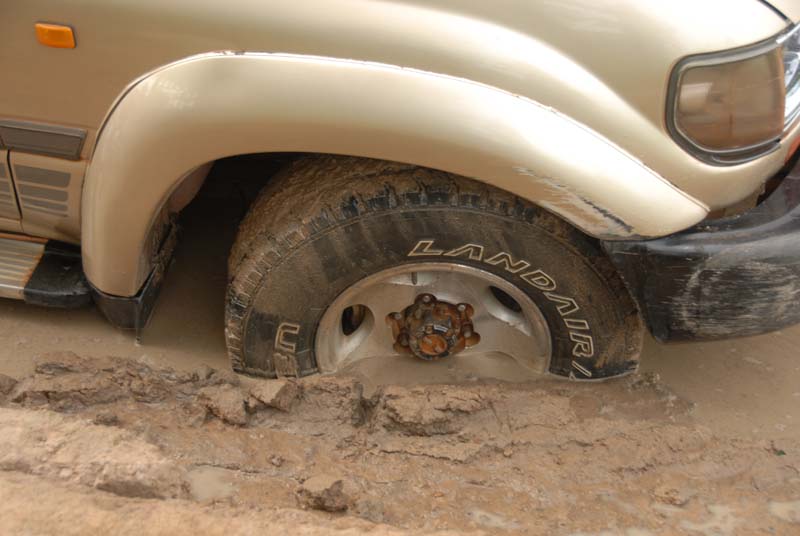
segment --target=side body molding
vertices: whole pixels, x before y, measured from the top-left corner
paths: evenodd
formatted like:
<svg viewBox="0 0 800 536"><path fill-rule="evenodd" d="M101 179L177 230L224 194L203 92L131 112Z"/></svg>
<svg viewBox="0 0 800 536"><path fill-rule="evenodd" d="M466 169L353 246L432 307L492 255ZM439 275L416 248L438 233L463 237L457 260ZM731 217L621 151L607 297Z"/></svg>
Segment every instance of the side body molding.
<svg viewBox="0 0 800 536"><path fill-rule="evenodd" d="M133 296L140 290L152 267L145 253L149 230L167 199L188 172L212 160L233 155L266 152L313 152L361 156L417 164L481 180L532 201L557 214L593 236L606 240L663 236L686 228L705 218L708 208L685 194L629 154L595 132L552 109L497 88L458 78L390 65L321 57L260 53L213 53L188 58L157 70L132 84L114 105L102 128L86 177L83 196L82 223L84 267L89 280L100 291L115 296Z"/></svg>

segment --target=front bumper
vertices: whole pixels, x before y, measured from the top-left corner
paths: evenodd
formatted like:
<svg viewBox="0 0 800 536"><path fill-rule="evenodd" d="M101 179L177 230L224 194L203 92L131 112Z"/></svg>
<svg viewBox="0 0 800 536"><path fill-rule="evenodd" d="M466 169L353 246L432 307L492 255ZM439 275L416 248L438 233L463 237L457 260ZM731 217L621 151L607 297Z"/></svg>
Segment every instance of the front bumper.
<svg viewBox="0 0 800 536"><path fill-rule="evenodd" d="M795 162L777 189L761 204L743 215L702 223L686 231L657 240L622 242L604 242L604 246L632 293L653 336L663 342L717 339L758 334L779 329L800 322L800 166Z"/></svg>

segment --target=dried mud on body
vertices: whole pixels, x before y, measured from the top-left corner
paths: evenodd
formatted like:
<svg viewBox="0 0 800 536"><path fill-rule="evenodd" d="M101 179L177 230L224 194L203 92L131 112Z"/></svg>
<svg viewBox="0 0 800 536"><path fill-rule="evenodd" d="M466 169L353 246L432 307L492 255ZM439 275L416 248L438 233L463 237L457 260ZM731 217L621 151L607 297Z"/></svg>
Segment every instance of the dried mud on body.
<svg viewBox="0 0 800 536"><path fill-rule="evenodd" d="M0 530L4 533L229 534L270 533L324 534L464 532L551 534L800 534L800 450L793 444L718 437L693 422L689 406L666 391L655 378L635 377L599 386L550 381L520 384L489 382L413 387L390 385L368 390L356 377L318 377L301 380L254 380L207 368L191 372L157 369L129 359L86 359L66 352L39 357L34 374L18 381L0 376Z"/></svg>

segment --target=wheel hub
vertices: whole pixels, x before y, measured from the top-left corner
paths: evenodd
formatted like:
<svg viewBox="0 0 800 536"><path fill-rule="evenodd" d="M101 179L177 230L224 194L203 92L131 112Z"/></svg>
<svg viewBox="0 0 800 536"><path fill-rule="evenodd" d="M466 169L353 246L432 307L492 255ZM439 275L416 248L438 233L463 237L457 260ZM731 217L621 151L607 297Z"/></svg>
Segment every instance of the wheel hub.
<svg viewBox="0 0 800 536"><path fill-rule="evenodd" d="M438 300L433 294L425 293L417 296L413 304L407 307L401 312L390 313L386 318L386 322L392 328L393 346L398 353L412 354L426 361L441 359L458 353L469 347L477 345L480 341L480 335L474 331L472 320L474 312L473 306L467 303L453 304Z"/></svg>

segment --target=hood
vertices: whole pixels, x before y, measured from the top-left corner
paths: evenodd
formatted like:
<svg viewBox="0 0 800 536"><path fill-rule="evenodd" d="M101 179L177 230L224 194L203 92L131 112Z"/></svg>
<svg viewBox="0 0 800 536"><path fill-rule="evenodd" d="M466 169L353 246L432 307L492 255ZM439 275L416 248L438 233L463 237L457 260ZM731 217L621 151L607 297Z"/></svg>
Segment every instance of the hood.
<svg viewBox="0 0 800 536"><path fill-rule="evenodd" d="M800 0L762 0L765 4L769 4L779 11L788 18L795 22L800 21Z"/></svg>

